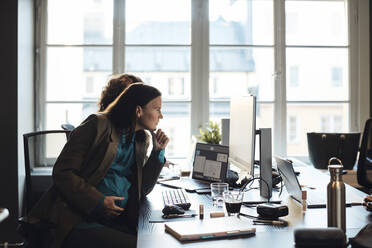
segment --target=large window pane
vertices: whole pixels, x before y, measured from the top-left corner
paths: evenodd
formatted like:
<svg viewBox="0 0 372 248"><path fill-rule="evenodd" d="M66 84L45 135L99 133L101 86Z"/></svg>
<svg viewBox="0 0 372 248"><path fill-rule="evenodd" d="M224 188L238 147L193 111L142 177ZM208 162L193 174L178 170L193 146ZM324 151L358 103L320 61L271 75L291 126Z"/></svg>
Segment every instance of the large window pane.
<svg viewBox="0 0 372 248"><path fill-rule="evenodd" d="M339 100L343 101L349 99L348 66L348 49L344 48L287 48L287 100L292 101L334 101Z"/></svg>
<svg viewBox="0 0 372 248"><path fill-rule="evenodd" d="M300 0L291 1L287 0L285 5L286 11L286 39L287 45L347 45L347 13L345 5L348 2L343 0L321 1L318 0L314 1L298 1Z"/></svg>
<svg viewBox="0 0 372 248"><path fill-rule="evenodd" d="M210 37L210 44L258 44L273 45L273 0L238 0L234 1L228 0L210 0L209 3Z"/></svg>
<svg viewBox="0 0 372 248"><path fill-rule="evenodd" d="M349 125L348 121L349 117L349 104L287 104L287 151L288 155L295 155L302 156L308 154L307 143L307 138L306 134L309 132L345 132L349 131Z"/></svg>
<svg viewBox="0 0 372 248"><path fill-rule="evenodd" d="M126 72L134 74L138 76L145 82L159 89L162 93L163 104L162 109L164 118L160 123L158 127L164 130L170 139L170 142L166 150L166 155L170 157L185 157L188 150L188 146L184 144L189 144L190 140L190 102L191 97L190 74L190 48L174 47L126 47Z"/></svg>
<svg viewBox="0 0 372 248"><path fill-rule="evenodd" d="M274 67L274 56L272 48L220 48L212 47L210 50L210 80L209 84L210 90L210 99L224 99L229 98L232 96L237 96L252 94L258 97L258 100L263 101L273 101L274 97L274 79L273 75Z"/></svg>
<svg viewBox="0 0 372 248"><path fill-rule="evenodd" d="M166 150L166 155L170 157L185 157L188 150L188 145L190 142L190 103L181 103L163 102L162 110L164 118L160 122L158 128L163 129L170 139L169 143Z"/></svg>
<svg viewBox="0 0 372 248"><path fill-rule="evenodd" d="M87 117L91 114L98 111L98 105L95 103L73 103L69 104L51 103L46 103L46 115L48 116L47 121L45 124L46 130L61 129L61 124L68 123L77 126Z"/></svg>
<svg viewBox="0 0 372 248"><path fill-rule="evenodd" d="M190 49L188 48L172 47L160 48L127 47L126 52L126 71L130 72L141 77L146 82L158 88L162 92L163 100L189 100L190 98Z"/></svg>
<svg viewBox="0 0 372 248"><path fill-rule="evenodd" d="M48 55L47 60L47 100L52 101L60 100L65 101L77 100L77 101L93 99L97 99L100 95L102 89L112 71L112 52L111 48L74 47L66 47L58 48L52 47L47 50Z"/></svg>
<svg viewBox="0 0 372 248"><path fill-rule="evenodd" d="M259 128L272 128L273 126L273 104L271 103L257 103L256 112L256 127ZM210 119L216 122L220 122L221 119L230 117L230 102L211 102L210 105Z"/></svg>
<svg viewBox="0 0 372 248"><path fill-rule="evenodd" d="M87 0L83 1L67 0L48 0L48 27L47 32L48 36L47 41L48 44L112 44L113 18L113 0Z"/></svg>
<svg viewBox="0 0 372 248"><path fill-rule="evenodd" d="M191 0L155 0L126 0L126 44L190 44L191 40Z"/></svg>

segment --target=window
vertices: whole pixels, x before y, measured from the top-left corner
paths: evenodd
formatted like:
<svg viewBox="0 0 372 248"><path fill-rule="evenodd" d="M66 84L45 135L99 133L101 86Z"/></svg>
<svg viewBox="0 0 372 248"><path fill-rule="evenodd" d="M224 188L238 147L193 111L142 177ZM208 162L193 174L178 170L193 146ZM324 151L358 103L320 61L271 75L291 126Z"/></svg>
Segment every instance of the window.
<svg viewBox="0 0 372 248"><path fill-rule="evenodd" d="M289 116L288 119L288 143L291 144L296 143L298 140L298 120L296 116Z"/></svg>
<svg viewBox="0 0 372 248"><path fill-rule="evenodd" d="M341 115L332 115L334 116L328 115L330 116L322 116L321 119L321 132L334 132L338 133L343 132L343 128L342 117Z"/></svg>
<svg viewBox="0 0 372 248"><path fill-rule="evenodd" d="M347 73L349 70L349 58L348 29L347 25L341 25L337 28L333 23L347 23L346 1L303 1L287 0L285 3L285 13L295 14L297 17L297 27L296 32L289 32L285 31L285 53L287 72L286 103L288 116L298 116L302 124L298 132L300 134L298 147L287 146L287 154L302 156L307 154L306 132L326 131L333 130L333 120L327 119L327 116L333 116L336 112L344 119L349 119L349 108L351 102L349 96L349 83L340 83L339 77L335 75L329 76L331 71L336 67L340 71L345 72L344 79L348 78ZM293 75L292 67L298 67L298 87L291 87ZM343 131L349 130L348 122L343 127ZM335 88L334 80L336 78L338 86ZM292 20L286 16L286 22Z"/></svg>
<svg viewBox="0 0 372 248"><path fill-rule="evenodd" d="M331 71L331 74L332 78L331 79L333 88L334 87L342 87L342 68L338 67L333 67Z"/></svg>
<svg viewBox="0 0 372 248"><path fill-rule="evenodd" d="M183 96L184 94L184 79L182 78L169 78L168 81L168 95L171 96Z"/></svg>
<svg viewBox="0 0 372 248"><path fill-rule="evenodd" d="M185 145L189 142L191 134L198 135L199 129L208 121L229 117L230 98L236 95L257 95L257 128L264 127L272 128L274 154L300 156L307 154L306 132L326 129L350 132L349 123L356 118L355 107L357 96L351 92L349 76L356 77L351 71L354 65L349 62L355 51L350 46L357 40L347 32L356 25L349 22L347 15L354 6L351 1L337 0L330 1L304 0L207 0L202 1L182 0L89 0L83 1L63 0L41 0L40 8L36 8L38 18L36 32L38 52L36 60L41 62L36 66L37 102L36 124L39 130L58 128L67 120L75 126L91 113L97 111L97 102L102 88L111 74L127 72L137 75L163 92L163 108L164 118L159 125L170 135L171 141L166 156L186 157ZM330 120L325 116L333 116Z"/></svg>
<svg viewBox="0 0 372 248"><path fill-rule="evenodd" d="M298 76L299 78L298 66L292 66L290 67L290 71L289 76L290 76L289 80L290 82L290 87L298 87L299 83L299 79Z"/></svg>

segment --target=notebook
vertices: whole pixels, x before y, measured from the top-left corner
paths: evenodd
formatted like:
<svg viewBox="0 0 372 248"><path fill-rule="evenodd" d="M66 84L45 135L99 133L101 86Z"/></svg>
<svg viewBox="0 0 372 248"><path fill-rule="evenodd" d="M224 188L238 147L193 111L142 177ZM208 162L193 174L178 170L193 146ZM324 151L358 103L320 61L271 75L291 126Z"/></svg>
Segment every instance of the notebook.
<svg viewBox="0 0 372 248"><path fill-rule="evenodd" d="M189 192L194 192L200 189L210 188L210 182L225 182L228 166L229 147L221 145L215 144L196 143L194 157L192 165L192 178L181 178L178 180L160 181L159 184L175 188L182 188Z"/></svg>
<svg viewBox="0 0 372 248"><path fill-rule="evenodd" d="M252 225L246 223L248 222L235 217L227 217L225 218L207 219L203 220L185 221L173 222L165 224L165 231L169 233L173 236L180 241L190 241L201 240L218 239L235 237L254 236L257 229L250 226Z"/></svg>
<svg viewBox="0 0 372 248"><path fill-rule="evenodd" d="M301 187L294 170L292 163L285 159L277 157L275 157L277 164L278 169L283 180L284 185L288 193L292 198L301 203L302 201L302 196ZM326 189L322 190L315 190L307 191L307 203L309 208L325 208L327 199ZM346 195L346 206L361 205L363 200L361 197L354 195Z"/></svg>

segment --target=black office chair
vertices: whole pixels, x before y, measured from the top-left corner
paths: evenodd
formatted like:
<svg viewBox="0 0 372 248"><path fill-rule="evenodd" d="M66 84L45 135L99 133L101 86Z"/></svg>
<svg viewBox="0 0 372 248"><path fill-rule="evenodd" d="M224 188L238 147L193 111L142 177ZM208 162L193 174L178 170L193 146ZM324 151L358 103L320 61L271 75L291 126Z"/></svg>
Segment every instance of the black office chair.
<svg viewBox="0 0 372 248"><path fill-rule="evenodd" d="M65 124L61 124L61 128L64 130L72 132L75 128L75 126L72 126L74 125L67 123L63 123ZM67 139L69 138L69 134L71 134L69 133L67 134L65 135L67 135Z"/></svg>
<svg viewBox="0 0 372 248"><path fill-rule="evenodd" d="M359 145L360 137L361 134L359 132L351 133L320 133L312 132L307 134L308 148L309 158L314 167L318 169L328 169L328 162L331 157L335 157L339 158L342 162L345 170L349 170L353 168L355 164L357 157Z"/></svg>
<svg viewBox="0 0 372 248"><path fill-rule="evenodd" d="M76 127L71 124L67 123L64 124L61 124L61 128L64 130L69 131L73 131L75 128Z"/></svg>
<svg viewBox="0 0 372 248"><path fill-rule="evenodd" d="M44 223L37 219L28 218L27 215L35 204L47 190L51 186L49 185L38 186L36 191L36 185L34 185L32 181L31 172L34 171L52 167L66 142L71 131L63 130L49 130L45 131L42 131L27 133L23 135L24 145L25 172L25 183L24 202L22 212L22 217L19 218L18 232L23 236L28 244L28 247L44 247L41 243L45 240L37 235L41 229L46 229L50 227L50 223Z"/></svg>
<svg viewBox="0 0 372 248"><path fill-rule="evenodd" d="M369 194L372 187L372 119L368 119L365 124L360 150L358 163L357 170L357 176L358 184L366 188L366 190Z"/></svg>

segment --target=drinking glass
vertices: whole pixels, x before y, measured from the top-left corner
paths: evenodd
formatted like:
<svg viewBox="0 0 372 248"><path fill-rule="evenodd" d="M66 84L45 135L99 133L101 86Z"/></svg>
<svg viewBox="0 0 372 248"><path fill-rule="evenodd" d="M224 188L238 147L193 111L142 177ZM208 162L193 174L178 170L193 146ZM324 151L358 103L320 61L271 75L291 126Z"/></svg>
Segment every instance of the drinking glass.
<svg viewBox="0 0 372 248"><path fill-rule="evenodd" d="M228 183L211 183L211 195L214 207L222 208L223 206L224 201L223 194L224 192L228 192Z"/></svg>
<svg viewBox="0 0 372 248"><path fill-rule="evenodd" d="M244 197L244 192L236 191L227 191L229 192L224 192L223 194L226 210L229 216L232 215L236 215L240 213L241 205L242 205L242 201Z"/></svg>

